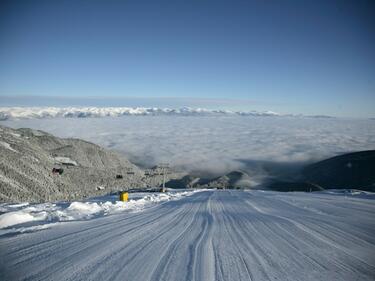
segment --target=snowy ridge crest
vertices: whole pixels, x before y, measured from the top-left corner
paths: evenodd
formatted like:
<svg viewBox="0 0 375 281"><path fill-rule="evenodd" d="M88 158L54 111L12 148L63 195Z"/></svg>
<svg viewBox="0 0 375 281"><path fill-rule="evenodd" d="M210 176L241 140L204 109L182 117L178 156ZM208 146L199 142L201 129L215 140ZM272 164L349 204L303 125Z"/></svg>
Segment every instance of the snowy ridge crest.
<svg viewBox="0 0 375 281"><path fill-rule="evenodd" d="M134 116L161 115L170 115L193 116L226 115L249 116L280 116L280 114L270 111L259 112L257 111L245 111L213 110L202 108L197 108L183 107L178 109L147 107L0 107L0 120L17 119L31 119L54 118L60 117L61 118L77 118L100 117L114 117L134 115Z"/></svg>

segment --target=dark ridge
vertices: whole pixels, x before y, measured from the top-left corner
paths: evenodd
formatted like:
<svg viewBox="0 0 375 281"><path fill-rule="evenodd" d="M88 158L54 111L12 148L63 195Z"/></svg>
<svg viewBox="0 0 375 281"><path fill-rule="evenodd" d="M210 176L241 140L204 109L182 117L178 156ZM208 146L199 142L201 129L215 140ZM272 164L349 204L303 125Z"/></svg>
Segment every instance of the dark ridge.
<svg viewBox="0 0 375 281"><path fill-rule="evenodd" d="M369 191L375 191L375 150L368 150L370 151L365 151L350 153L334 157L309 165L302 170L302 174L304 181L316 184L326 189L343 189L348 188Z"/></svg>

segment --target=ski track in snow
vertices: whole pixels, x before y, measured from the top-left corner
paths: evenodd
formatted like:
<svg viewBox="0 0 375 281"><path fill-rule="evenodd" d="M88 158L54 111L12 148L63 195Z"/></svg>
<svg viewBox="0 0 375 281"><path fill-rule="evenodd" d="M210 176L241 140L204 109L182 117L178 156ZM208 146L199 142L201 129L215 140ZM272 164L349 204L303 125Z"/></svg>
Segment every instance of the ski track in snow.
<svg viewBox="0 0 375 281"><path fill-rule="evenodd" d="M375 280L375 200L320 193L285 193L254 191L202 191L176 201L171 201L137 213L123 213L106 217L57 225L50 229L24 234L0 237L0 248L1 280L271 280Z"/></svg>

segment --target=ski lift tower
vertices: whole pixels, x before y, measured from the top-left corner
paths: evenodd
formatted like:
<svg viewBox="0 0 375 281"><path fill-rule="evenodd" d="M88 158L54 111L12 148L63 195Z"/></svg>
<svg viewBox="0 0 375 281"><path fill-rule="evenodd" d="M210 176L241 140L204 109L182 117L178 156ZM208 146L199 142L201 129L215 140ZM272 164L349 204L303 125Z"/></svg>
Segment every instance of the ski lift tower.
<svg viewBox="0 0 375 281"><path fill-rule="evenodd" d="M170 173L169 172L169 164L167 163L161 163L157 166L160 168L160 172L159 175L163 175L163 181L162 192L165 192L165 188L166 174Z"/></svg>

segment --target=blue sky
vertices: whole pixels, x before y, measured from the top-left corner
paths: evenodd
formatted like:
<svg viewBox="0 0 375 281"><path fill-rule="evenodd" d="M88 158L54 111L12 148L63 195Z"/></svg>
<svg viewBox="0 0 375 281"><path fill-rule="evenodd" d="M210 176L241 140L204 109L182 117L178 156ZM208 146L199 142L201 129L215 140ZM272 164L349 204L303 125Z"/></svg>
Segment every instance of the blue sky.
<svg viewBox="0 0 375 281"><path fill-rule="evenodd" d="M375 11L373 1L203 1L94 1L0 1L0 105L47 105L88 104L131 106L149 104L153 101L159 106L198 106L244 110L272 110L284 113L324 114L340 116L375 117Z"/></svg>

